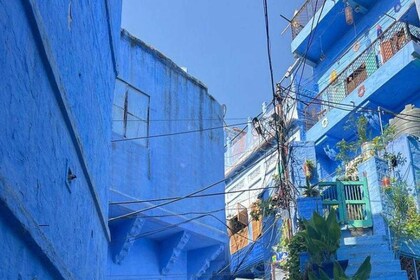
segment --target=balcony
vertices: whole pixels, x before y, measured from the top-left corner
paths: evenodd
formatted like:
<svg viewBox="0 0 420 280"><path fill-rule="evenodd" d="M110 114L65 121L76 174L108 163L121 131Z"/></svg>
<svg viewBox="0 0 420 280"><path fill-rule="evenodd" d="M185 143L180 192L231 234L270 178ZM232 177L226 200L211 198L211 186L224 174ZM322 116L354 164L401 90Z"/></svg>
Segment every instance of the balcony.
<svg viewBox="0 0 420 280"><path fill-rule="evenodd" d="M295 38L309 22L317 12L322 6L323 1L309 0L307 0L302 6L296 13L292 19L291 22L292 39L296 39Z"/></svg>
<svg viewBox="0 0 420 280"><path fill-rule="evenodd" d="M319 0L307 0L296 13L291 21L291 29L292 35L291 52L300 57L305 57L307 62L311 65L316 65L323 60L326 53L330 53L330 51L340 40L340 44L346 44L353 38L352 34L353 26L346 23L344 12L346 6L345 1L327 0ZM348 3L353 9L353 18L355 23L359 24L365 17L376 17L376 15L368 15L371 11L375 14L378 9L377 0L349 0ZM382 4L390 10L392 7L390 0ZM348 33L348 36L343 40L343 36ZM400 13L404 12L406 7L399 12ZM386 10L384 7L380 10Z"/></svg>
<svg viewBox="0 0 420 280"><path fill-rule="evenodd" d="M346 98L346 104L358 105L373 93L377 94L380 93L379 88L384 87L386 82L388 90L381 90L385 93L379 97L377 95L374 101L378 104L385 102L382 106L393 108L391 102L398 103L397 100L407 98L411 94L408 89L395 95L395 89L407 87L416 88L414 84L408 84L404 85L402 81L413 78L419 70L417 66L413 65L415 72L406 67L408 74L398 79L394 77L392 87L390 79L398 73L402 71L401 66L405 66L396 60L390 64L390 62L410 41L419 42L420 34L420 28L401 22L395 22L387 29L342 71L336 75L331 75L329 84L308 104L304 110L304 115L307 131L321 120L323 120L322 127L325 128L329 125L325 117L329 111L337 107L342 107L341 109L345 110L353 109L348 107L340 105ZM413 52L409 52L408 60L406 54L402 55L400 62L409 63L413 60ZM372 81L372 86L363 83L370 80ZM382 72L382 77L377 73ZM377 78L368 79L373 76ZM376 87L376 91L372 89ZM380 69L383 71L376 71Z"/></svg>

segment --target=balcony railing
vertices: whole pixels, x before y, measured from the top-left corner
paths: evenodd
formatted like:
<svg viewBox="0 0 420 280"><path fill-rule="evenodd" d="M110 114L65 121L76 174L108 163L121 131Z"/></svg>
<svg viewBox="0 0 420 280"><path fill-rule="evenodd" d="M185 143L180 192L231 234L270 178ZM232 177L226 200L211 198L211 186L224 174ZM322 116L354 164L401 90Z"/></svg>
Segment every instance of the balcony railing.
<svg viewBox="0 0 420 280"><path fill-rule="evenodd" d="M291 21L292 39L294 39L301 31L304 27L311 19L322 6L323 1L315 0L307 0L297 12L294 16Z"/></svg>
<svg viewBox="0 0 420 280"><path fill-rule="evenodd" d="M401 22L395 22L388 28L375 40L340 73L331 75L329 84L316 96L309 103L304 110L306 129L308 130L324 117L329 110L335 107L348 95L360 85L390 59L411 40L419 41L418 35L420 34L420 28ZM358 94L363 96L364 92L364 87L359 87Z"/></svg>

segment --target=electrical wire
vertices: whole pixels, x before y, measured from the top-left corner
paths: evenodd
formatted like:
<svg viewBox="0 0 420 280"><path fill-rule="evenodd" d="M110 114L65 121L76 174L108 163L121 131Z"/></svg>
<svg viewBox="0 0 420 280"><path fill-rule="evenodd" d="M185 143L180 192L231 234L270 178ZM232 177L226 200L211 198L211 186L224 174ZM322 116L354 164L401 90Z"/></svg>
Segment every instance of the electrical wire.
<svg viewBox="0 0 420 280"><path fill-rule="evenodd" d="M295 100L301 102L306 105L314 104L326 106L332 108L350 112L356 110L364 112L376 113L379 111L367 108L358 108L351 104L347 104L343 103L324 100L320 99L316 97L312 97L301 93L300 92L292 91L294 93L298 96L298 95L309 98L312 98L311 103L309 103L299 98L290 96L288 97ZM383 111L394 116L395 117L403 120L415 122L419 122L420 121L420 117L419 116L403 113L397 113L385 108L381 107L380 107ZM414 119L408 119L402 117L402 116L406 116L412 118ZM344 107L349 107L349 109L348 109ZM342 106L343 107L338 107L338 106ZM418 119L418 121L416 120L415 119Z"/></svg>
<svg viewBox="0 0 420 280"><path fill-rule="evenodd" d="M236 124L227 125L216 127L207 128L196 130L184 131L171 133L155 135L145 136L129 138L117 139L110 141L113 142L123 142L135 140L146 139L154 138L171 136L185 134L201 132L218 129L222 129L228 127L242 125L247 123L238 123Z"/></svg>
<svg viewBox="0 0 420 280"><path fill-rule="evenodd" d="M163 206L180 201L181 200L185 199L207 190L219 184L224 182L230 178L224 178L203 188L202 188L187 195L183 196L177 198L163 203L157 204L147 208L138 210L125 214L115 217L109 219L108 221L111 222L117 220L123 219L125 218L134 216L138 214ZM250 169L259 163L259 161L257 161L247 167L243 172Z"/></svg>
<svg viewBox="0 0 420 280"><path fill-rule="evenodd" d="M241 266L252 251L254 247L257 243L255 242L249 246L241 261L240 261L235 270L232 274L231 272L232 276L233 276L238 272ZM265 235L276 223L278 219L278 217L275 217L273 222L265 231L261 233L261 237ZM232 264L232 260L222 269L218 271L221 272L222 272L228 267ZM219 273L216 274L219 275ZM239 258L239 255L238 256Z"/></svg>
<svg viewBox="0 0 420 280"><path fill-rule="evenodd" d="M213 217L215 219L223 225L228 229L233 232L234 230L227 224L214 215L212 214L216 211L212 211L210 212L206 212L196 217L185 220L176 224L172 224L165 227L154 230L137 235L132 238L134 240L138 240L138 239L157 234L168 230L179 226L180 225L188 223L192 221L200 219L207 216ZM250 241L260 243L260 241L251 239L247 236L242 235L238 233L235 234ZM248 221L247 225L244 227L248 227L251 222L252 221Z"/></svg>
<svg viewBox="0 0 420 280"><path fill-rule="evenodd" d="M109 223L110 222L124 218L133 216L140 213L157 208L163 206L182 200L209 189L222 183L226 181L226 178L223 178L223 179L211 184L210 185L206 187L193 192L187 195L159 204L143 209L135 211L115 217L109 219Z"/></svg>
<svg viewBox="0 0 420 280"><path fill-rule="evenodd" d="M119 119L114 119L111 121L116 122L122 122L126 121L131 122L131 121L154 122L180 122L187 121L185 122L196 121L210 121L237 120L246 120L249 118L245 117L239 117L237 118L223 118L225 119L218 118L198 119L191 118L189 119L154 119L144 120L140 119L132 120L134 119L129 120Z"/></svg>
<svg viewBox="0 0 420 280"><path fill-rule="evenodd" d="M182 198L183 197L166 197L164 198L160 198L145 200L134 200L128 201L110 202L109 205L119 205L136 204L141 203L152 202L170 200L174 200ZM266 187L264 188L256 188L244 190L231 191L225 192L211 193L207 194L195 195L187 197L188 198L193 198L206 197L222 195L234 193L243 193L251 191L260 190L270 189L272 187Z"/></svg>
<svg viewBox="0 0 420 280"><path fill-rule="evenodd" d="M247 125L240 130L230 141L232 142L230 143L234 143L234 140L241 135L242 135L243 132L247 129L248 125L248 122ZM261 112L254 118L258 118L257 119L262 115L263 115L263 112ZM274 103L273 102L273 101L266 105L269 106ZM224 147L226 148L227 147L227 143Z"/></svg>
<svg viewBox="0 0 420 280"><path fill-rule="evenodd" d="M110 222L128 217L134 216L140 213L157 208L163 206L173 203L174 203L187 198L191 196L193 196L199 193L207 190L219 184L224 182L230 178L224 178L207 186L191 193L187 195L159 204L143 209L135 211L122 215L115 217L109 219L109 223ZM255 165L259 163L259 161L255 162L247 167L245 170L248 170L255 166Z"/></svg>

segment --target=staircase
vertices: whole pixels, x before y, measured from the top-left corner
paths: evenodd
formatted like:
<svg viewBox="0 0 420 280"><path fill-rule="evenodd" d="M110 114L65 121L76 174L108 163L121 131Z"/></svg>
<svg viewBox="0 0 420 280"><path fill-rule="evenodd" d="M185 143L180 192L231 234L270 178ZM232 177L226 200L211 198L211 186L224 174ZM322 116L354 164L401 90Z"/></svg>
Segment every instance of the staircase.
<svg viewBox="0 0 420 280"><path fill-rule="evenodd" d="M337 256L339 260L349 259L348 267L346 271L346 275L352 276L357 270L367 256L371 255L371 260L372 270L370 279L373 280L379 279L384 280L406 280L408 279L406 271L402 270L401 269L399 260L394 259L393 251L389 249L389 245L385 236L375 235L370 236L348 237L342 238L340 247L337 253Z"/></svg>

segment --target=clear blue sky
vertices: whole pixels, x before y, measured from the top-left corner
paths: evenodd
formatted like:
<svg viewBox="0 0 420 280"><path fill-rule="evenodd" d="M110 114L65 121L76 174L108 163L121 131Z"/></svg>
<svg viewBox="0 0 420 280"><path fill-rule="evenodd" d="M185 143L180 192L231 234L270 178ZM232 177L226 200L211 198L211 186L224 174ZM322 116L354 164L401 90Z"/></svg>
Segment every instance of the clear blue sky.
<svg viewBox="0 0 420 280"><path fill-rule="evenodd" d="M263 5L262 0L123 0L122 26L134 35L160 51L180 66L186 67L189 73L207 85L210 94L214 96L221 104L227 104L227 123L235 123L239 120L228 120L232 118L244 118L257 115L261 110L262 101L271 101L271 90L266 45ZM284 35L280 34L287 24L280 14L290 18L294 10L299 8L304 1L268 0L270 23L270 34L275 81L279 80L293 61L290 49L291 34L289 29Z"/></svg>

